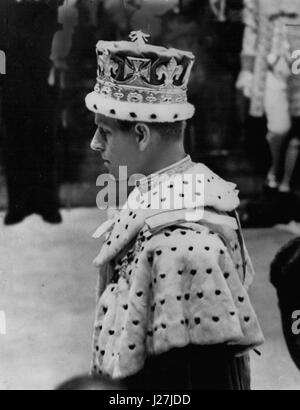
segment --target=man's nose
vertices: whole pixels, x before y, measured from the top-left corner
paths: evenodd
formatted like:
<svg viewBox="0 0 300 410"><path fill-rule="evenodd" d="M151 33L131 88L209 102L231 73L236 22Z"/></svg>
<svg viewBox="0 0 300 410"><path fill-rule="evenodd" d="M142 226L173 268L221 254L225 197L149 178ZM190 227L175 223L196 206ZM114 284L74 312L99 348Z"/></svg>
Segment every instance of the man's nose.
<svg viewBox="0 0 300 410"><path fill-rule="evenodd" d="M95 151L101 151L101 152L105 150L104 144L100 141L100 134L98 129L95 133L90 145L91 149Z"/></svg>

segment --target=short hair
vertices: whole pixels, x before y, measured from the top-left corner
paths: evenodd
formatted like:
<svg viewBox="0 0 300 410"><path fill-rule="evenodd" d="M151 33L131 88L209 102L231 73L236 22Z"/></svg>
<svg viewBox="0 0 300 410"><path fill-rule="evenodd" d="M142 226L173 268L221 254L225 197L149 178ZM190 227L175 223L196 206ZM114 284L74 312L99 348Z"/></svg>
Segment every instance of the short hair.
<svg viewBox="0 0 300 410"><path fill-rule="evenodd" d="M168 122L164 123L146 123L149 127L151 129L155 130L158 134L162 136L165 141L178 140L183 137L186 125L186 121L180 121L172 123ZM118 119L117 122L120 129L124 132L129 132L139 123L143 123L143 121L134 121L134 122L123 120Z"/></svg>
<svg viewBox="0 0 300 410"><path fill-rule="evenodd" d="M285 301L285 297L288 297L287 302L290 298L290 303L294 303L293 296L296 296L298 301L300 296L300 276L299 272L300 268L300 237L295 238L287 244L279 251L271 265L271 282L277 290L278 294L280 298L280 303Z"/></svg>

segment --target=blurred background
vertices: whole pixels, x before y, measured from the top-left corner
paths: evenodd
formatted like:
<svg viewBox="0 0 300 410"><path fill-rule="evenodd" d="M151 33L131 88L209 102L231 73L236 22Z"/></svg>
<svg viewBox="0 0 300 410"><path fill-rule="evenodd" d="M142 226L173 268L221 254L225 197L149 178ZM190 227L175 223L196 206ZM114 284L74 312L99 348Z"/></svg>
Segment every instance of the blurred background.
<svg viewBox="0 0 300 410"><path fill-rule="evenodd" d="M190 124L186 138L186 148L195 161L204 161L217 172L238 183L243 197L253 197L261 192L264 178L270 164L270 154L265 137L266 127L264 118L249 118L249 102L235 86L241 68L240 64L244 27L242 19L243 0L227 0L221 17L211 8L211 1L181 0L73 0L65 1L54 21L59 4L58 0L34 2L24 0L20 2L6 0L0 3L11 3L10 27L19 27L16 33L9 31L10 45L8 53L12 55L6 76L0 76L2 82L9 81L17 71L16 65L21 64L23 68L30 64L28 57L37 54L37 38L40 49L44 49L43 56L35 57L38 70L43 70L41 59L45 60L46 49L51 56L51 39L59 29L63 34L57 37L56 56L52 54L52 65L56 66L61 79L56 78L55 102L56 106L53 118L55 125L54 130L55 170L62 206L95 205L95 181L101 170L98 158L89 148L89 142L94 130L92 116L85 108L84 97L94 86L96 73L95 44L100 39L113 40L126 39L131 30L140 29L151 34L151 43L191 50L196 56L196 63L191 80L190 99L196 106L196 115ZM7 202L3 167L5 162L3 142L5 130L2 125L0 144L1 160L0 175L1 207L5 209ZM26 25L30 14L42 16L39 32L31 30L31 25ZM4 41L8 33L2 33L0 43ZM29 161L35 161L32 155ZM50 70L51 66L43 68Z"/></svg>

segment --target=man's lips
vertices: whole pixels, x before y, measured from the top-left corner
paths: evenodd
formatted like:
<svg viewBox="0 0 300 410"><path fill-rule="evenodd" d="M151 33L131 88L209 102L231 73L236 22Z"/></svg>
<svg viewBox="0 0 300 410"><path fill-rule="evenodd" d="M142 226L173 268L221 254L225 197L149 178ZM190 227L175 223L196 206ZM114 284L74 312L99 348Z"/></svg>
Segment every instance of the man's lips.
<svg viewBox="0 0 300 410"><path fill-rule="evenodd" d="M105 166L109 166L110 165L110 161L103 158L102 159Z"/></svg>

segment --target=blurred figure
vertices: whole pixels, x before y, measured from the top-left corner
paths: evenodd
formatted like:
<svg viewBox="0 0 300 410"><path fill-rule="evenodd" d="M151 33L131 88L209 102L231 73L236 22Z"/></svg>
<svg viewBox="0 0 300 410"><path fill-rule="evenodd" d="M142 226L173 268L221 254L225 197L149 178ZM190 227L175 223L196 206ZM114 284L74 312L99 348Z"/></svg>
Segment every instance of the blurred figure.
<svg viewBox="0 0 300 410"><path fill-rule="evenodd" d="M297 317L296 313L300 311L300 298L299 294L300 284L300 277L299 273L300 269L300 237L297 237L282 248L275 258L271 266L271 282L275 287L277 291L279 302L279 306L281 313L283 331L288 348L293 360L300 371L300 325L298 331L294 327Z"/></svg>
<svg viewBox="0 0 300 410"><path fill-rule="evenodd" d="M210 0L210 4L213 12L216 16L218 20L218 21L223 22L226 20L225 9L226 11L226 0Z"/></svg>
<svg viewBox="0 0 300 410"><path fill-rule="evenodd" d="M245 27L243 47L241 58L242 69L238 79L237 86L250 101L250 107L249 114L251 121L257 121L265 116L267 120L266 138L271 156L271 162L265 182L265 186L261 197L248 203L242 213L242 220L247 227L269 227L278 224L287 224L293 221L300 222L299 207L300 201L296 192L292 188L292 182L299 156L300 136L299 120L300 116L300 77L292 73L292 53L300 47L299 25L300 21L300 2L296 0L244 0L244 19ZM252 140L258 135L258 130L253 127L246 132ZM255 152L259 152L261 145L257 144ZM268 159L266 155L266 164Z"/></svg>
<svg viewBox="0 0 300 410"><path fill-rule="evenodd" d="M7 59L7 72L2 81L2 115L5 127L3 149L8 197L8 210L5 220L5 224L10 225L20 222L27 216L33 213L39 213L48 223L58 223L62 221L59 211L58 188L56 180L55 152L55 130L57 113L56 111L59 87L55 72L50 86L48 82L51 65L50 57L52 40L55 32L59 29L57 14L58 8L62 1L52 0L39 1L25 0L7 0L0 2L0 49L6 53Z"/></svg>
<svg viewBox="0 0 300 410"><path fill-rule="evenodd" d="M236 86L242 90L245 96L250 99L250 116L258 118L266 114L268 129L267 138L272 156L272 164L266 179L266 187L272 190L277 190L281 193L289 193L291 189L291 182L299 152L299 128L298 124L300 115L300 77L292 74L292 53L300 47L299 27L300 23L300 4L298 0L244 0L245 7L244 14L245 31L243 48L241 57L242 69ZM283 153L285 156L283 177L280 176L280 168ZM290 134L292 140L287 141ZM288 142L287 151L284 146Z"/></svg>

